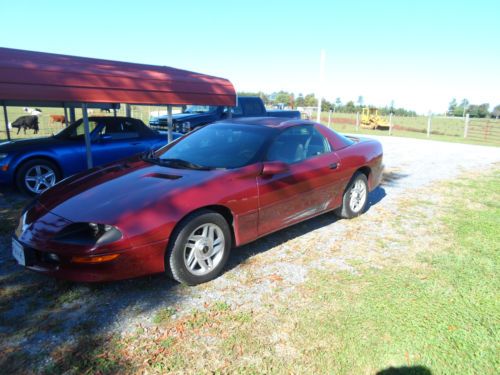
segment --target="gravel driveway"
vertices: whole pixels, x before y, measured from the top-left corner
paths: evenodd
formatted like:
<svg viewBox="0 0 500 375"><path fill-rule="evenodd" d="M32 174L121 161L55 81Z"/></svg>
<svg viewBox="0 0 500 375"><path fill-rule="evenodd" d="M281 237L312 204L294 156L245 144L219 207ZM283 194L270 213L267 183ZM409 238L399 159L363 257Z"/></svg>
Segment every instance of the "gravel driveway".
<svg viewBox="0 0 500 375"><path fill-rule="evenodd" d="M162 308L171 307L178 317L197 309L202 310L211 302L222 301L236 308L259 309L265 308L263 302L275 299L284 299L296 286L304 281L311 270L323 268L356 272L352 259L375 263L404 253L404 242L399 238L395 228L384 225L384 215L398 215L394 208L397 202L427 192L426 188L437 181L448 180L464 172L487 168L500 161L500 148L391 137L375 137L383 143L386 170L383 185L370 194L370 206L366 214L354 220L337 220L333 214L327 214L289 228L233 251L230 261L224 274L212 282L195 287L180 286L162 275L106 284L84 285L57 281L22 270L11 258L9 237L0 238L0 354L0 370L15 355L25 355L31 365L47 363L48 353L59 344L75 341L81 333L98 333L109 332L130 333L141 327L152 325L155 312ZM386 241L391 238L383 254L371 251L370 244L376 241ZM11 193L0 192L0 208L8 206L15 198L10 198ZM378 223L375 231L370 229L374 222ZM431 189L428 198L432 200Z"/></svg>

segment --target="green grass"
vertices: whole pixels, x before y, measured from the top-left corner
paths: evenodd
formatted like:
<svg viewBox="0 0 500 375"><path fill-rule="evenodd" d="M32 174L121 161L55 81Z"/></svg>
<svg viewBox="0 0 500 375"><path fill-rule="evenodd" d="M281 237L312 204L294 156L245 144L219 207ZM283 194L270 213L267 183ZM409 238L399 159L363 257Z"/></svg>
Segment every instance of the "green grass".
<svg viewBox="0 0 500 375"><path fill-rule="evenodd" d="M433 374L489 374L498 373L500 366L498 357L500 300L499 286L500 203L500 172L491 177L467 182L453 187L454 196L460 198L450 203L447 214L443 219L449 229L450 241L445 247L422 253L415 264L384 269L369 270L359 275L346 274L334 275L324 272L317 272L308 283L307 289L312 297L310 307L300 312L298 326L293 337L294 344L301 348L303 358L308 358L302 365L305 371L323 371L335 373L372 373L389 367L422 366L431 370ZM471 210L471 204L482 204Z"/></svg>
<svg viewBox="0 0 500 375"><path fill-rule="evenodd" d="M157 311L153 319L153 323L159 324L164 323L170 321L170 320L175 313L175 309L174 309L170 307L166 307L168 308L163 308Z"/></svg>

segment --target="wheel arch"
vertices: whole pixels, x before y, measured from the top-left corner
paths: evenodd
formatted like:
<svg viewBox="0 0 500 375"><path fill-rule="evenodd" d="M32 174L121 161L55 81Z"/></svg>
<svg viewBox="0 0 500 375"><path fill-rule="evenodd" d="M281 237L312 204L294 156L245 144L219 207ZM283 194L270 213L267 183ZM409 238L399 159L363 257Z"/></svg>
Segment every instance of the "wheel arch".
<svg viewBox="0 0 500 375"><path fill-rule="evenodd" d="M60 164L57 160L56 158L47 155L41 154L43 155L31 155L17 162L17 164L14 170L13 176L14 180L17 179L17 176L20 168L26 163L32 160L39 159L45 160L50 162L54 164L58 169L61 178L63 178L63 170Z"/></svg>
<svg viewBox="0 0 500 375"><path fill-rule="evenodd" d="M368 166L363 166L359 168L353 173L353 175L350 181L352 181L352 179L356 174L357 173L361 173L365 175L367 179L368 183L368 190L371 191L372 189L372 171L370 167Z"/></svg>
<svg viewBox="0 0 500 375"><path fill-rule="evenodd" d="M235 235L234 220L234 216L232 212L227 206L221 205L216 204L214 205L209 205L200 207L193 210L185 214L181 219L177 221L171 232L172 234L176 232L180 225L190 216L198 212L203 211L210 211L215 212L221 215L226 221L229 227L231 234L233 246L235 243ZM171 235L168 242L170 243L172 239L172 235Z"/></svg>

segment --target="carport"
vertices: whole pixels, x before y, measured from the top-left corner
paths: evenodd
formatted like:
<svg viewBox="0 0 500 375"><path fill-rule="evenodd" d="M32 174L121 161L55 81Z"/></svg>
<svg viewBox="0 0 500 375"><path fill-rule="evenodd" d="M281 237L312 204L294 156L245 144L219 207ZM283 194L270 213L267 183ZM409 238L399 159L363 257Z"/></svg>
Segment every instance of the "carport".
<svg viewBox="0 0 500 375"><path fill-rule="evenodd" d="M230 81L226 79L164 66L149 65L98 59L5 48L0 48L0 99L4 112L7 137L10 141L10 135L8 127L7 106L60 106L66 108L81 107L83 115L88 168L92 168L92 157L87 108L93 105L109 104L114 109L121 103L126 103L127 116L130 112L130 105L166 105L168 112L168 141L172 141L172 105L201 104L199 105L236 106L236 93Z"/></svg>

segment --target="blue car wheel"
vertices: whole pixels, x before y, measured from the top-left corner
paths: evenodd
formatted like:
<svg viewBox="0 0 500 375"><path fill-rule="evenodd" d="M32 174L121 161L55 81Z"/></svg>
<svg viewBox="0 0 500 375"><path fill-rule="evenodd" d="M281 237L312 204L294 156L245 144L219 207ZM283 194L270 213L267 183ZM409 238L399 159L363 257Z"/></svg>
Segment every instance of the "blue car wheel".
<svg viewBox="0 0 500 375"><path fill-rule="evenodd" d="M31 159L21 165L16 175L16 185L21 191L30 195L38 195L56 184L56 183L61 177L58 167L53 163L44 159Z"/></svg>

